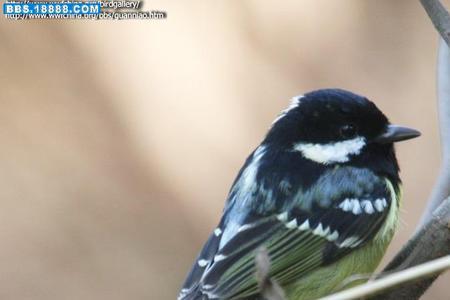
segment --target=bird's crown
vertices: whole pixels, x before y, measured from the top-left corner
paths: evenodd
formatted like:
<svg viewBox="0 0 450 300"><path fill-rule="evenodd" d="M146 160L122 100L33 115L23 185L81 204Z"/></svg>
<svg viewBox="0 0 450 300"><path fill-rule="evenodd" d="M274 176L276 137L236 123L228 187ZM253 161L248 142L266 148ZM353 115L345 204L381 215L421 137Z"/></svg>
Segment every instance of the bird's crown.
<svg viewBox="0 0 450 300"><path fill-rule="evenodd" d="M263 143L269 145L286 148L301 152L305 157L314 161L327 164L331 163L348 161L350 156L360 154L368 144L385 146L397 141L404 140L418 136L419 132L408 128L390 125L388 119L374 103L362 96L340 89L323 89L308 93L302 96L297 96L293 98L288 108L283 111L273 123Z"/></svg>

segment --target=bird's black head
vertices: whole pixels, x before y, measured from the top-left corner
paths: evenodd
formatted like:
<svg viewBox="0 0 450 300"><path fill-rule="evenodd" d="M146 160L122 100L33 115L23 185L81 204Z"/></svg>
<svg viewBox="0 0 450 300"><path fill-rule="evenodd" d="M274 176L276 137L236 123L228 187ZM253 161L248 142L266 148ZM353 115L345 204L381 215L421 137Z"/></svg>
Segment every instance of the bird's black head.
<svg viewBox="0 0 450 300"><path fill-rule="evenodd" d="M392 142L418 137L420 133L412 129L391 125L385 115L377 108L375 104L366 98L347 91L336 89L325 89L308 93L303 96L294 97L291 104L274 122L266 137L264 143L301 152L305 158L324 164L344 163L354 159L370 150L374 151L381 149L393 149Z"/></svg>

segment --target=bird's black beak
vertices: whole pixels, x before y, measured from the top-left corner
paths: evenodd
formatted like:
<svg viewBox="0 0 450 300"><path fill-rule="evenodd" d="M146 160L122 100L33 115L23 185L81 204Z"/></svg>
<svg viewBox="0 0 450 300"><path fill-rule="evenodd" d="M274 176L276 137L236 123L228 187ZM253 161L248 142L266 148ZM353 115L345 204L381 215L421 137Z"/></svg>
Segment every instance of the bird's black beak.
<svg viewBox="0 0 450 300"><path fill-rule="evenodd" d="M383 133L374 139L374 142L382 144L397 142L419 137L421 134L420 132L416 130L411 128L394 125L388 125L384 133Z"/></svg>

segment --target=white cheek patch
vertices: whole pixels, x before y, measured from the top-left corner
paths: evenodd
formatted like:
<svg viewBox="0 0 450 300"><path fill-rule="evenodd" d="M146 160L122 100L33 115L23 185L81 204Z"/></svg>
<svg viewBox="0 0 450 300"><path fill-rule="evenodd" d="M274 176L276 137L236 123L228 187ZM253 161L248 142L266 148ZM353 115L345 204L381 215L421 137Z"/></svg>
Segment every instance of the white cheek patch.
<svg viewBox="0 0 450 300"><path fill-rule="evenodd" d="M362 148L366 145L365 138L361 137L356 137L356 138L339 142L324 144L302 143L298 143L294 145L294 151L300 151L304 157L313 161L323 164L340 163L344 163L349 161L349 155L357 155L361 153Z"/></svg>
<svg viewBox="0 0 450 300"><path fill-rule="evenodd" d="M290 103L288 107L280 113L280 114L272 123L272 125L279 121L282 118L287 115L290 110L297 108L300 103L301 98L305 97L302 95L299 96L296 96L292 98Z"/></svg>

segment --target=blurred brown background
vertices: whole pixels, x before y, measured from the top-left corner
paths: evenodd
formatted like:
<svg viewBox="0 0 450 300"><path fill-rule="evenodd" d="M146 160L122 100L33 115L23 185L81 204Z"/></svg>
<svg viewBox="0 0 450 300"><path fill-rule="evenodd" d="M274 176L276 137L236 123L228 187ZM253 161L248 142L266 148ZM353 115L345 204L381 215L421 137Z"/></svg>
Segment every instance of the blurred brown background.
<svg viewBox="0 0 450 300"><path fill-rule="evenodd" d="M166 10L169 19L160 21L8 21L2 18L0 22L0 88L0 299L174 299L197 252L218 219L229 187L245 158L261 139L269 125L292 96L323 87L341 87L366 95L397 123L416 127L424 133L420 139L400 144L398 150L405 190L401 227L386 257L391 257L410 236L424 206L438 170L440 156L435 103L435 65L437 34L417 1L329 1L323 0L255 1L154 1L144 2L144 10ZM449 299L448 274L436 283L424 299Z"/></svg>

